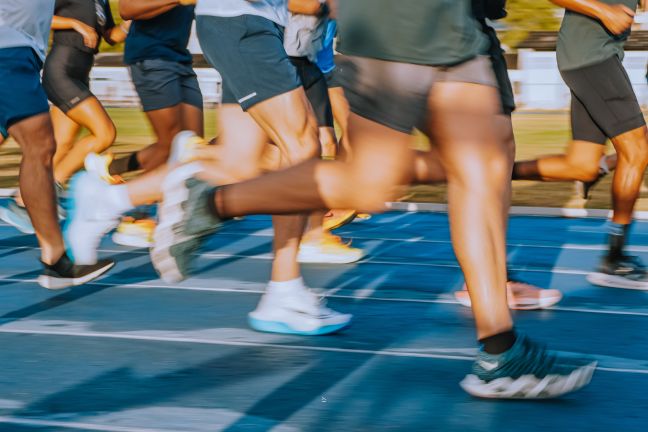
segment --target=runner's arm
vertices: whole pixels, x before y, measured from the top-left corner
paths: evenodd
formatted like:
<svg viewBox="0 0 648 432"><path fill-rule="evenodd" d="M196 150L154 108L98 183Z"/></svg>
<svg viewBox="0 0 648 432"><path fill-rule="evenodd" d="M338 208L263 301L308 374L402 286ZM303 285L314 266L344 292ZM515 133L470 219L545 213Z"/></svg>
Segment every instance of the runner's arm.
<svg viewBox="0 0 648 432"><path fill-rule="evenodd" d="M288 0L288 10L293 13L297 14L310 15L324 15L328 7L325 1L315 0Z"/></svg>
<svg viewBox="0 0 648 432"><path fill-rule="evenodd" d="M197 0L119 0L119 12L123 19L128 20L144 20L153 18L174 8L180 5L195 5Z"/></svg>
<svg viewBox="0 0 648 432"><path fill-rule="evenodd" d="M98 36L94 28L87 25L76 19L54 15L52 21L51 30L73 30L79 33L83 38L85 45L90 48L96 48L98 41Z"/></svg>
<svg viewBox="0 0 648 432"><path fill-rule="evenodd" d="M621 4L607 4L597 0L549 0L553 3L559 6L572 11L578 13L597 19L611 32L618 35L628 30L634 21L635 11Z"/></svg>

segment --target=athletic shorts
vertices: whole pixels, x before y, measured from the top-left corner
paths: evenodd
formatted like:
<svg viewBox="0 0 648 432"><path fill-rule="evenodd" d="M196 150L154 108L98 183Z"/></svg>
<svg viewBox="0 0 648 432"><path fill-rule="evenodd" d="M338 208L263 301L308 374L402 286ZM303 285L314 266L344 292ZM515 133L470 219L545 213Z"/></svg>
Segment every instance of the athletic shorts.
<svg viewBox="0 0 648 432"><path fill-rule="evenodd" d="M54 44L45 61L43 73L43 86L50 101L65 113L89 97L93 95L89 88L90 74L94 61L94 55L70 46Z"/></svg>
<svg viewBox="0 0 648 432"><path fill-rule="evenodd" d="M574 140L585 141L604 145L608 138L613 138L630 131L641 127L646 124L641 110L629 78L620 60L616 55L605 61L578 69L561 72L563 79L571 91L571 111L572 135Z"/></svg>
<svg viewBox="0 0 648 432"><path fill-rule="evenodd" d="M130 75L143 107L143 111L147 112L175 106L184 103L203 109L203 99L196 74L191 65L162 59L146 59L130 65Z"/></svg>
<svg viewBox="0 0 648 432"><path fill-rule="evenodd" d="M319 127L334 127L332 109L328 93L328 87L326 83L326 79L317 65L308 60L306 57L291 57L291 61L297 70L307 97L313 109Z"/></svg>
<svg viewBox="0 0 648 432"><path fill-rule="evenodd" d="M394 62L351 56L346 56L338 64L338 74L353 113L398 131L409 133L415 128L425 124L428 116L428 97L435 83L442 82L462 82L497 87L496 80L488 57L481 56L452 67L440 67Z"/></svg>
<svg viewBox="0 0 648 432"><path fill-rule="evenodd" d="M301 86L301 81L283 46L283 28L269 19L253 15L245 15L234 17L220 17L201 15L196 18L198 36L205 58L223 77L223 103L238 103L245 111L258 103L293 90Z"/></svg>
<svg viewBox="0 0 648 432"><path fill-rule="evenodd" d="M516 108L513 89L508 72L508 68L500 42L494 29L487 25L482 25L482 29L489 41L490 45L488 53L497 82L501 100L503 114L510 116Z"/></svg>
<svg viewBox="0 0 648 432"><path fill-rule="evenodd" d="M49 112L49 107L46 95L41 84L40 77L41 62L34 51L28 47L19 47L15 48L0 48L0 99L0 132L6 139L10 127L22 120L41 114Z"/></svg>

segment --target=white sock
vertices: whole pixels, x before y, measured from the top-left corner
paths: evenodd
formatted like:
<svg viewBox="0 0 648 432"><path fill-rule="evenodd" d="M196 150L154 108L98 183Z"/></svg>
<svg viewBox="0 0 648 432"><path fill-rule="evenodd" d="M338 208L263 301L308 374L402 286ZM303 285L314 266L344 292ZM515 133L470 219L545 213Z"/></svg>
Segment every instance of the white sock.
<svg viewBox="0 0 648 432"><path fill-rule="evenodd" d="M610 172L610 170L607 164L607 155L603 155L600 160L599 165L601 171L607 174L611 173Z"/></svg>
<svg viewBox="0 0 648 432"><path fill-rule="evenodd" d="M128 191L127 185L113 185L115 186L108 186L105 198L106 202L110 207L110 212L115 212L120 215L134 208L129 196Z"/></svg>
<svg viewBox="0 0 648 432"><path fill-rule="evenodd" d="M286 291L297 290L305 288L304 282L302 277L298 277L298 278L286 281L282 281L280 282L271 280L266 288L266 292L270 294L279 294Z"/></svg>

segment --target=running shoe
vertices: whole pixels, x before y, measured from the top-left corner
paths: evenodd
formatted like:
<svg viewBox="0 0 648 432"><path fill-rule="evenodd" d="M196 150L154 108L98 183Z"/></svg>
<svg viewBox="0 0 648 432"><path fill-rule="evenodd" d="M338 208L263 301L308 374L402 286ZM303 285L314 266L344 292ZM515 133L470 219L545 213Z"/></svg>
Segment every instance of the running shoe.
<svg viewBox="0 0 648 432"><path fill-rule="evenodd" d="M114 156L111 154L100 155L96 153L91 153L86 156L84 163L86 171L92 173L105 182L112 185L124 183L123 179L119 176L109 174L109 167L113 160Z"/></svg>
<svg viewBox="0 0 648 432"><path fill-rule="evenodd" d="M95 264L97 260L97 250L102 237L111 230L116 227L119 221L120 213L110 207L98 197L106 196L110 185L90 172L84 171L74 176L70 182L69 193L69 209L70 215L66 222L63 233L71 258L78 264Z"/></svg>
<svg viewBox="0 0 648 432"><path fill-rule="evenodd" d="M35 231L28 213L25 207L18 204L15 199L11 199L5 207L0 207L0 219L11 225L23 233L28 234L34 234ZM57 215L60 222L66 219L67 213L62 203L62 197L64 194L64 189L59 183L55 183L55 191L57 199Z"/></svg>
<svg viewBox="0 0 648 432"><path fill-rule="evenodd" d="M480 350L472 368L472 374L467 375L460 384L465 391L475 397L501 399L542 399L553 398L576 391L585 386L590 382L596 367L596 360L568 358L549 351L543 346L535 343L518 333L516 341L510 349L502 354L494 355Z"/></svg>
<svg viewBox="0 0 648 432"><path fill-rule="evenodd" d="M15 199L11 199L6 206L0 207L0 219L17 229L24 234L34 234L35 231L30 218L25 207L18 205Z"/></svg>
<svg viewBox="0 0 648 432"><path fill-rule="evenodd" d="M250 327L258 331L275 333L305 335L323 335L340 331L351 324L352 315L339 313L326 307L325 300L304 286L276 289L268 288L259 303L256 309L248 315Z"/></svg>
<svg viewBox="0 0 648 432"><path fill-rule="evenodd" d="M114 261L108 260L103 260L91 265L75 265L65 253L55 264L51 265L43 263L44 270L37 280L42 287L53 290L63 289L68 287L81 285L91 281L97 278L105 273L114 266Z"/></svg>
<svg viewBox="0 0 648 432"><path fill-rule="evenodd" d="M355 210L332 210L324 217L323 228L326 231L331 231L339 228L352 222L356 218L357 214Z"/></svg>
<svg viewBox="0 0 648 432"><path fill-rule="evenodd" d="M606 287L630 289L643 290L648 290L648 273L646 268L638 257L634 256L622 256L616 259L607 256L602 259L600 264L596 271L588 274L587 279L592 284Z"/></svg>
<svg viewBox="0 0 648 432"><path fill-rule="evenodd" d="M325 232L323 238L315 240L302 240L299 251L298 258L299 263L343 264L356 262L363 258L364 254L363 249L350 247L350 243L344 243L340 237Z"/></svg>
<svg viewBox="0 0 648 432"><path fill-rule="evenodd" d="M171 163L187 163L196 160L196 152L207 145L203 138L200 137L191 131L182 131L176 135L172 141L168 162Z"/></svg>
<svg viewBox="0 0 648 432"><path fill-rule="evenodd" d="M179 282L189 276L192 255L200 246L204 237L215 232L221 224L220 220L212 215L208 207L208 195L213 186L193 178L203 168L197 163L191 163L179 167L169 173L162 184L163 194L163 201L159 204L158 211L159 222L155 229L154 236L155 245L151 250L151 256L154 267L164 281L171 283Z"/></svg>
<svg viewBox="0 0 648 432"><path fill-rule="evenodd" d="M141 248L149 248L154 246L153 235L156 224L155 220L149 218L139 219L131 217L126 217L122 219L112 237L113 242L120 245Z"/></svg>
<svg viewBox="0 0 648 432"><path fill-rule="evenodd" d="M559 290L553 289L543 289L527 283L513 280L507 281L507 294L508 304L511 309L522 310L531 310L548 308L558 303L562 298L562 294ZM460 304L467 307L471 307L471 302L466 285L464 284L463 289L455 292L455 297Z"/></svg>

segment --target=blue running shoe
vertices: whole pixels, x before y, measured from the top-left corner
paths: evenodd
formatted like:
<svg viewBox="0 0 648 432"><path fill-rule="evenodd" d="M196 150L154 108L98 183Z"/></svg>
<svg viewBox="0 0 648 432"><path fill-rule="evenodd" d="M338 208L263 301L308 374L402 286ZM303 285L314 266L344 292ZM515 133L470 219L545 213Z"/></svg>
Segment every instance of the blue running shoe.
<svg viewBox="0 0 648 432"><path fill-rule="evenodd" d="M475 397L486 398L511 399L542 399L553 398L576 391L585 386L590 382L596 367L596 362L591 360L581 360L559 356L546 350L546 348L533 342L519 333L515 343L508 351L498 355L493 355L480 350L473 365L472 374L467 375L460 385L467 392Z"/></svg>
<svg viewBox="0 0 648 432"><path fill-rule="evenodd" d="M34 234L35 232L30 218L25 207L19 206L13 198L5 207L0 208L0 219L19 230L20 231L25 234Z"/></svg>

